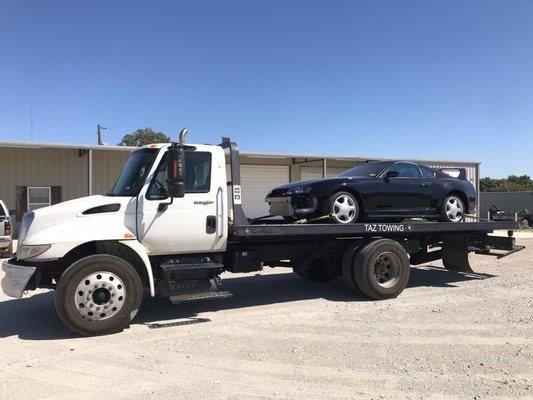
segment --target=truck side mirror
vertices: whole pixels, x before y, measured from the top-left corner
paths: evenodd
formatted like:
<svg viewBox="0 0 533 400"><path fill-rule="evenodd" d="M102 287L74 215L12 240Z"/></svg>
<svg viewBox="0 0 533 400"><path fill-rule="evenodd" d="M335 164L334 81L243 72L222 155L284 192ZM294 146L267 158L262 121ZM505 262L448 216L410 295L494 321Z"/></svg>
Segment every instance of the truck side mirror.
<svg viewBox="0 0 533 400"><path fill-rule="evenodd" d="M384 178L385 180L385 181L389 182L390 178L400 177L399 176L399 172L395 170L388 170Z"/></svg>
<svg viewBox="0 0 533 400"><path fill-rule="evenodd" d="M171 198L182 198L185 194L185 164L184 149L178 146L172 145L168 151L167 183L167 189L168 193Z"/></svg>

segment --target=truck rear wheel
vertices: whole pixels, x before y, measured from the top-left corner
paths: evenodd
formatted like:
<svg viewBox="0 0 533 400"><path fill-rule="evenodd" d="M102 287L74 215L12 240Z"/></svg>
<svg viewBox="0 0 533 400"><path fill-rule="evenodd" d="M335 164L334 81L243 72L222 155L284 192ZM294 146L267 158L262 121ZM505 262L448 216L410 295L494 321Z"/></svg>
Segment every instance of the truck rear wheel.
<svg viewBox="0 0 533 400"><path fill-rule="evenodd" d="M361 243L353 243L348 246L344 253L342 261L342 273L343 279L348 288L355 293L361 295L362 293L361 289L357 285L355 278L355 271L353 265L355 258L361 246Z"/></svg>
<svg viewBox="0 0 533 400"><path fill-rule="evenodd" d="M134 318L139 308L142 298L142 283L138 273L129 263L122 259L111 255L92 255L75 262L64 272L57 286L55 303L58 316L65 326L75 333L85 336L100 335L118 332L129 326L130 321Z"/></svg>
<svg viewBox="0 0 533 400"><path fill-rule="evenodd" d="M355 286L364 294L369 297L377 300L397 297L404 289L408 283L410 272L410 264L408 255L404 248L396 241L389 239L378 239L364 246L357 254L353 260L351 273L353 277Z"/></svg>

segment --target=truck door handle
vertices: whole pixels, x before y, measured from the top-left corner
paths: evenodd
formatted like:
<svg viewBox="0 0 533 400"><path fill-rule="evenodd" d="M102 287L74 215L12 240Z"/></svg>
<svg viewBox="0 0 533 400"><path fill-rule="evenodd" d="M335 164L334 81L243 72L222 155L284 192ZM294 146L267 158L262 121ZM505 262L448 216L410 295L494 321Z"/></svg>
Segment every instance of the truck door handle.
<svg viewBox="0 0 533 400"><path fill-rule="evenodd" d="M206 217L206 233L211 234L215 233L216 232L217 224L217 220L216 216L212 215Z"/></svg>

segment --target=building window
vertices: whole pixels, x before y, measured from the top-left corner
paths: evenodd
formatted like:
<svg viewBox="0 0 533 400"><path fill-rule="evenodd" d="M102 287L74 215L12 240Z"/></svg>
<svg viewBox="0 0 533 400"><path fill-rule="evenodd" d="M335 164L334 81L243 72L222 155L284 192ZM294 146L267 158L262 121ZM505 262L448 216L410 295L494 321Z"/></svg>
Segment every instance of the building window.
<svg viewBox="0 0 533 400"><path fill-rule="evenodd" d="M51 205L51 187L27 187L27 198L28 203L27 210L33 210Z"/></svg>

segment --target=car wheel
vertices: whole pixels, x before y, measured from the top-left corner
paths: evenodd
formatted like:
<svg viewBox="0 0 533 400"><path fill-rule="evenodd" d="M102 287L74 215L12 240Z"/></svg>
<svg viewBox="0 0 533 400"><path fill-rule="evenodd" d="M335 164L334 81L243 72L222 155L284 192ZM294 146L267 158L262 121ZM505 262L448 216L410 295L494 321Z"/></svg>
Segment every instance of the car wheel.
<svg viewBox="0 0 533 400"><path fill-rule="evenodd" d="M465 214L465 207L463 202L459 196L456 195L452 195L445 198L442 208L441 213L441 217L444 222L459 222L463 221Z"/></svg>
<svg viewBox="0 0 533 400"><path fill-rule="evenodd" d="M73 332L85 336L108 334L118 332L127 327L138 311L142 299L143 289L139 275L132 265L120 258L110 255L92 255L75 262L64 272L57 286L55 302L58 315L63 324Z"/></svg>
<svg viewBox="0 0 533 400"><path fill-rule="evenodd" d="M529 222L527 218L523 218L521 221L522 227L527 227L529 226Z"/></svg>
<svg viewBox="0 0 533 400"><path fill-rule="evenodd" d="M358 203L356 199L351 193L345 192L338 192L330 197L329 204L329 211L335 223L346 224L356 222L359 216L359 207Z"/></svg>

